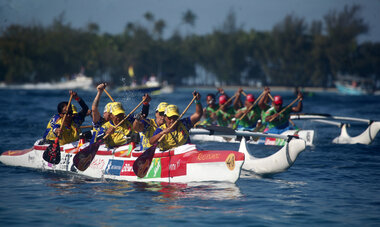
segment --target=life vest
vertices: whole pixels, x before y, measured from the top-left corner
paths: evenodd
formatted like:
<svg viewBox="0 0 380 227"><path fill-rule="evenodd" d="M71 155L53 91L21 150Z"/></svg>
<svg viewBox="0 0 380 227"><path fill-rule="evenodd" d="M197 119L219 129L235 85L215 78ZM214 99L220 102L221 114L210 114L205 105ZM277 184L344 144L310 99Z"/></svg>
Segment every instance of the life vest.
<svg viewBox="0 0 380 227"><path fill-rule="evenodd" d="M189 132L185 125L184 125L180 120L174 130L169 133L165 135L161 142L160 141L159 146L160 150L168 150L174 147L177 147L185 144L190 142L189 136ZM167 128L166 123L159 128L163 129Z"/></svg>
<svg viewBox="0 0 380 227"><path fill-rule="evenodd" d="M155 120L153 119L149 119L150 126L149 124L146 129L141 133L140 134L141 139L140 140L141 150L145 150L152 146L149 142L149 140L153 135L155 131L158 127L158 126Z"/></svg>
<svg viewBox="0 0 380 227"><path fill-rule="evenodd" d="M115 129L114 133L113 133L106 138L105 143L108 147L111 147L123 145L127 143L130 135L132 132L132 125L130 121L126 120L119 126ZM106 132L108 128L113 127L116 125L111 121L107 121L101 128L100 133L102 132Z"/></svg>
<svg viewBox="0 0 380 227"><path fill-rule="evenodd" d="M270 129L274 127L280 127L282 128L287 126L289 122L290 113L292 112L291 108L286 109L284 112L279 115L277 119L271 122L266 122L265 119L268 116L270 116L278 112L276 110L274 107L272 107L266 111L263 115L262 120L263 118L263 123L265 123L267 128Z"/></svg>
<svg viewBox="0 0 380 227"><path fill-rule="evenodd" d="M59 144L62 145L76 141L79 139L80 130L74 122L73 121L69 127L66 126L62 127L62 131L60 136L59 139ZM54 128L58 128L53 126L55 124L51 124L54 122L51 122L53 119L49 122L48 127L50 130L45 138L48 140L55 140L57 136L54 132ZM62 118L56 119L55 126L61 126L62 124Z"/></svg>
<svg viewBox="0 0 380 227"><path fill-rule="evenodd" d="M226 107L228 108L224 111L221 109L216 113L217 117L217 121L219 126L223 126L228 127L230 124L235 114L235 111L233 107Z"/></svg>
<svg viewBox="0 0 380 227"><path fill-rule="evenodd" d="M249 111L243 119L239 120L237 120L237 125L246 128L253 128L255 127L257 122L261 117L261 109L257 106L255 106ZM245 112L247 108L248 107L244 107L240 109L240 111Z"/></svg>
<svg viewBox="0 0 380 227"><path fill-rule="evenodd" d="M211 108L213 107L207 106L204 112L204 121L201 122L200 125L216 125L217 123L217 121L211 118L211 114L216 112L218 110L219 106L217 103L215 109Z"/></svg>

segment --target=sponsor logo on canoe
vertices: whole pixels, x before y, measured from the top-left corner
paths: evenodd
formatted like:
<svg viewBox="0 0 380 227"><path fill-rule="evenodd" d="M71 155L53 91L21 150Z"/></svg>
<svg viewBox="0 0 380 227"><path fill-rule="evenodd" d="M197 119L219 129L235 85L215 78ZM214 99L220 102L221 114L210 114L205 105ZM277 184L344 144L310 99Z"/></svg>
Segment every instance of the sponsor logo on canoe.
<svg viewBox="0 0 380 227"><path fill-rule="evenodd" d="M306 140L307 142L311 142L311 133L308 131L306 135Z"/></svg>
<svg viewBox="0 0 380 227"><path fill-rule="evenodd" d="M106 165L105 160L97 158L95 158L92 162L90 166L91 168L96 169L103 169L105 165Z"/></svg>
<svg viewBox="0 0 380 227"><path fill-rule="evenodd" d="M177 162L171 163L169 166L169 170L172 171L176 170L180 167L181 163L181 160L179 159L178 158Z"/></svg>
<svg viewBox="0 0 380 227"><path fill-rule="evenodd" d="M269 137L265 139L265 145L276 145L280 146L285 145L286 141L284 139L276 138L269 138Z"/></svg>
<svg viewBox="0 0 380 227"><path fill-rule="evenodd" d="M135 176L134 172L133 171L133 165L134 161L124 161L124 164L121 170L120 175L125 176Z"/></svg>
<svg viewBox="0 0 380 227"><path fill-rule="evenodd" d="M204 161L205 160L212 160L219 159L220 155L221 154L214 154L210 153L212 154L205 153L207 154L200 153L198 156L198 160Z"/></svg>
<svg viewBox="0 0 380 227"><path fill-rule="evenodd" d="M125 161L119 160L109 160L109 161L105 170L105 174L114 175L115 175L119 176L123 166L124 162Z"/></svg>
<svg viewBox="0 0 380 227"><path fill-rule="evenodd" d="M148 171L147 175L143 178L160 178L161 176L161 158L154 158L152 161L150 168Z"/></svg>
<svg viewBox="0 0 380 227"><path fill-rule="evenodd" d="M227 165L228 169L232 170L230 171L234 170L235 166L235 156L232 152L231 154L229 154L225 161L226 165Z"/></svg>

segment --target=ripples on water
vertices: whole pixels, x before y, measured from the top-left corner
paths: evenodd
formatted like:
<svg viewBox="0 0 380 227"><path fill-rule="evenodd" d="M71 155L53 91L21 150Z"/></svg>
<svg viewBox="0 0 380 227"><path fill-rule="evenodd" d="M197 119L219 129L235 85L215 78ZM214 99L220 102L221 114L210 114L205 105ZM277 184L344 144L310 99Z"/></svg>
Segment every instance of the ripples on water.
<svg viewBox="0 0 380 227"><path fill-rule="evenodd" d="M73 175L54 173L0 165L1 176L0 181L0 224L5 225L24 225L135 226L192 226L197 225L260 226L287 225L298 226L313 225L336 226L357 225L374 226L380 224L380 140L379 134L372 145L336 145L331 143L332 139L339 134L339 129L331 126L314 123L298 122L301 128L316 130L315 140L316 146L307 148L288 171L271 176L259 176L245 170L236 184L222 183L182 184L121 182L115 181L94 180ZM0 130L1 152L11 149L24 149L30 147L43 132L49 119L56 110L56 104L68 98L67 92L57 91L40 91L0 90ZM304 112L330 113L334 115L380 119L380 104L377 96L348 97L331 94L316 94L305 99ZM174 95L153 96L151 110L162 100L178 104L182 111L191 97L191 89L178 92ZM273 153L277 148L250 145L251 152L258 157L264 157ZM203 149L238 149L238 144L203 143L198 146ZM141 100L139 94L132 97L114 93L114 98L133 107ZM79 94L90 106L95 93L80 91ZM354 124L348 131L352 136L357 135L366 127ZM292 101L292 93L283 93L286 103ZM108 100L103 96L100 106L104 106ZM203 98L209 92L204 91ZM189 114L193 111L190 107Z"/></svg>

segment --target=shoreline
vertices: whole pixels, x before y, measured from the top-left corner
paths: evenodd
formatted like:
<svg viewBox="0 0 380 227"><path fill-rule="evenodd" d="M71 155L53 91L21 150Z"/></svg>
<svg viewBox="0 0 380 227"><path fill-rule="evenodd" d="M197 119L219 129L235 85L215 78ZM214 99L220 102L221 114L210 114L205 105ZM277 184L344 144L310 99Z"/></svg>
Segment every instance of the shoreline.
<svg viewBox="0 0 380 227"><path fill-rule="evenodd" d="M299 87L301 91L305 93L308 92L329 92L336 93L338 92L336 88L334 87L329 88L317 87ZM222 88L226 91L235 91L241 88L245 91L253 91L255 92L262 91L264 87L260 87L240 86L219 86ZM215 90L218 88L215 86L199 86L193 85L195 86L177 86L176 89L189 89L196 88L201 91L204 90ZM276 86L269 86L270 90L276 92L294 92L295 88L296 87Z"/></svg>

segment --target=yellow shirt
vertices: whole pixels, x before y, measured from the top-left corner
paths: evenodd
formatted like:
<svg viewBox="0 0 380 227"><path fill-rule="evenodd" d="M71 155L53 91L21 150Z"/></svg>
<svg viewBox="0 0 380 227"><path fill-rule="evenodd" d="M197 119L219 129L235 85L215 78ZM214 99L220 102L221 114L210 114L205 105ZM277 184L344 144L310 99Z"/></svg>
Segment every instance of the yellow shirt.
<svg viewBox="0 0 380 227"><path fill-rule="evenodd" d="M127 143L129 137L132 132L132 124L129 120L124 121L123 124L122 124L115 129L114 133L113 133L106 138L105 143L108 147L111 147L123 145ZM116 126L112 123L114 122L111 121L107 122L103 125L102 126L100 131L106 132L108 128Z"/></svg>
<svg viewBox="0 0 380 227"><path fill-rule="evenodd" d="M62 131L60 136L59 139L59 144L62 145L76 141L79 139L80 129L75 126L74 122L72 122L70 126L71 127L65 127L67 126L62 127ZM56 139L56 135L54 133L51 129L46 137L47 140L54 140ZM56 125L62 125L62 118L61 118L57 120ZM50 121L47 127L47 128L51 128L51 126Z"/></svg>
<svg viewBox="0 0 380 227"><path fill-rule="evenodd" d="M168 150L174 147L177 147L183 145L187 143L190 143L189 131L192 126L192 124L190 120L190 117L188 117L180 120L174 130L173 129L170 133L166 134L158 146L159 146L160 150ZM157 129L154 134L157 134L167 127L165 123Z"/></svg>
<svg viewBox="0 0 380 227"><path fill-rule="evenodd" d="M147 124L147 128L140 134L141 140L140 139L141 149L144 150L145 150L152 146L149 142L149 140L153 135L155 131L158 127L155 120L153 119L149 119L149 121L150 125Z"/></svg>

